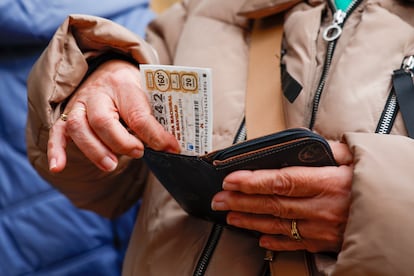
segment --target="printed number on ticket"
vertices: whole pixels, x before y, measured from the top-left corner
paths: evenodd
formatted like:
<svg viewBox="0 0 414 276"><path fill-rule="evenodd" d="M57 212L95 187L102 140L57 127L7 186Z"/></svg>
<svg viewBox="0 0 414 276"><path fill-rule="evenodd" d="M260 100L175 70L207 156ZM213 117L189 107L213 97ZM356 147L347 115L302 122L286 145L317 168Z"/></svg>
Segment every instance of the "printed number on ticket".
<svg viewBox="0 0 414 276"><path fill-rule="evenodd" d="M175 136L181 147L181 154L192 155L200 155L211 151L212 147L212 96L211 69L204 68L158 65L145 65L140 65L141 72L153 111L155 117L164 128Z"/></svg>

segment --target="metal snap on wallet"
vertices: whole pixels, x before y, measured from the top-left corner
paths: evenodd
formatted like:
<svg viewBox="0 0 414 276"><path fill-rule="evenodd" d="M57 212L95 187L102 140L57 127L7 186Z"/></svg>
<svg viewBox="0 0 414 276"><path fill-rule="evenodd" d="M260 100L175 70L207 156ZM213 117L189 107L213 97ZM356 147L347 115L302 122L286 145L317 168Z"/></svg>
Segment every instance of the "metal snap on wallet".
<svg viewBox="0 0 414 276"><path fill-rule="evenodd" d="M229 147L200 156L189 156L156 151L149 148L145 148L144 159L150 169L162 184L185 211L194 216L221 224L226 225L226 212L211 210L211 198L218 192L222 190L222 183L225 176L230 173L237 170L277 169L289 166L329 166L336 165L332 152L326 140L319 135L303 128L294 128L235 144Z"/></svg>

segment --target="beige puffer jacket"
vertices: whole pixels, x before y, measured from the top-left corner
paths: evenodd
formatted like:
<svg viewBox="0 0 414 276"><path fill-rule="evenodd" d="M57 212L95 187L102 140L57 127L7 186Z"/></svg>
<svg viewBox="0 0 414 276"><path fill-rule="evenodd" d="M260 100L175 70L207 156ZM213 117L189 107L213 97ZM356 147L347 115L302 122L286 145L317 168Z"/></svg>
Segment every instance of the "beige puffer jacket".
<svg viewBox="0 0 414 276"><path fill-rule="evenodd" d="M414 240L411 235L414 231L412 212L414 208L414 141L406 136L406 130L399 114L390 135L373 134L391 88L391 72L399 68L404 57L414 54L414 5L408 1L366 0L361 3L345 22L342 35L337 43L316 115L313 129L329 139L344 140L354 153L355 165L351 208L343 247L336 260L322 255L305 258L303 254L278 253L271 269L285 269L293 264L302 276L312 270L312 260L316 260L318 268L325 274L340 275L411 275L414 270ZM29 81L29 98L28 145L31 161L40 173L62 191L79 207L93 210L110 217L115 216L126 209L143 194L143 203L126 258L123 275L192 275L213 227L211 223L189 217L177 204L139 161L123 157L116 172L110 174L101 172L83 158L73 145L68 146L69 159L67 168L61 174L51 175L48 171L46 152L48 130L61 113L61 105L75 90L87 71L87 58L103 54L110 49L127 54L140 63L158 63L157 55L148 44L128 31L103 19L84 15L71 15L57 32L50 44L33 69ZM294 102L284 100L288 127L309 126L312 114L312 102L322 73L327 44L321 37L321 33L332 20L332 14L326 1L246 0L195 0L176 5L150 26L148 39L157 51L160 63L208 67L213 68L214 114L214 149L230 145L244 115L247 58L251 23L248 17L259 17L276 13L294 4L285 19L285 51L282 61L286 68L286 85L299 84ZM264 253L255 238L224 228L205 275L260 275L265 266Z"/></svg>

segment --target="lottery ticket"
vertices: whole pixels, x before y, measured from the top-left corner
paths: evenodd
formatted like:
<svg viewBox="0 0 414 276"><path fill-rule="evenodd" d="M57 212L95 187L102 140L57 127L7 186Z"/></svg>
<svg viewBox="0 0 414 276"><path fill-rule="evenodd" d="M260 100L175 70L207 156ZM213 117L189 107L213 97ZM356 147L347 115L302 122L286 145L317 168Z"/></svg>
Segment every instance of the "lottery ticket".
<svg viewBox="0 0 414 276"><path fill-rule="evenodd" d="M153 110L153 114L158 121L164 128L175 136L181 147L181 154L190 155L200 155L212 151L212 96L211 69L205 68L177 66L155 65L148 65L142 64L140 68L145 87Z"/></svg>

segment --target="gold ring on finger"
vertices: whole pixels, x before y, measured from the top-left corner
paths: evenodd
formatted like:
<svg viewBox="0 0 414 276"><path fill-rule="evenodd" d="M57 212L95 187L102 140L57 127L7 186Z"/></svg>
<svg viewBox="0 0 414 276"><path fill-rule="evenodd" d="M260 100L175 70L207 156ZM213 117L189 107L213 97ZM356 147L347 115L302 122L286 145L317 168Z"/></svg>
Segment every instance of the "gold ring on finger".
<svg viewBox="0 0 414 276"><path fill-rule="evenodd" d="M297 227L297 223L296 219L292 219L291 224L291 235L293 240L297 241L301 241L302 239L302 238L299 232Z"/></svg>
<svg viewBox="0 0 414 276"><path fill-rule="evenodd" d="M73 111L74 110L79 110L85 112L86 112L86 108L84 107L78 107L74 109L67 113L63 113L60 115L60 119L65 122L69 119L68 118L69 113Z"/></svg>
<svg viewBox="0 0 414 276"><path fill-rule="evenodd" d="M60 116L60 119L65 122L67 121L68 117L68 115L64 113L63 112Z"/></svg>

